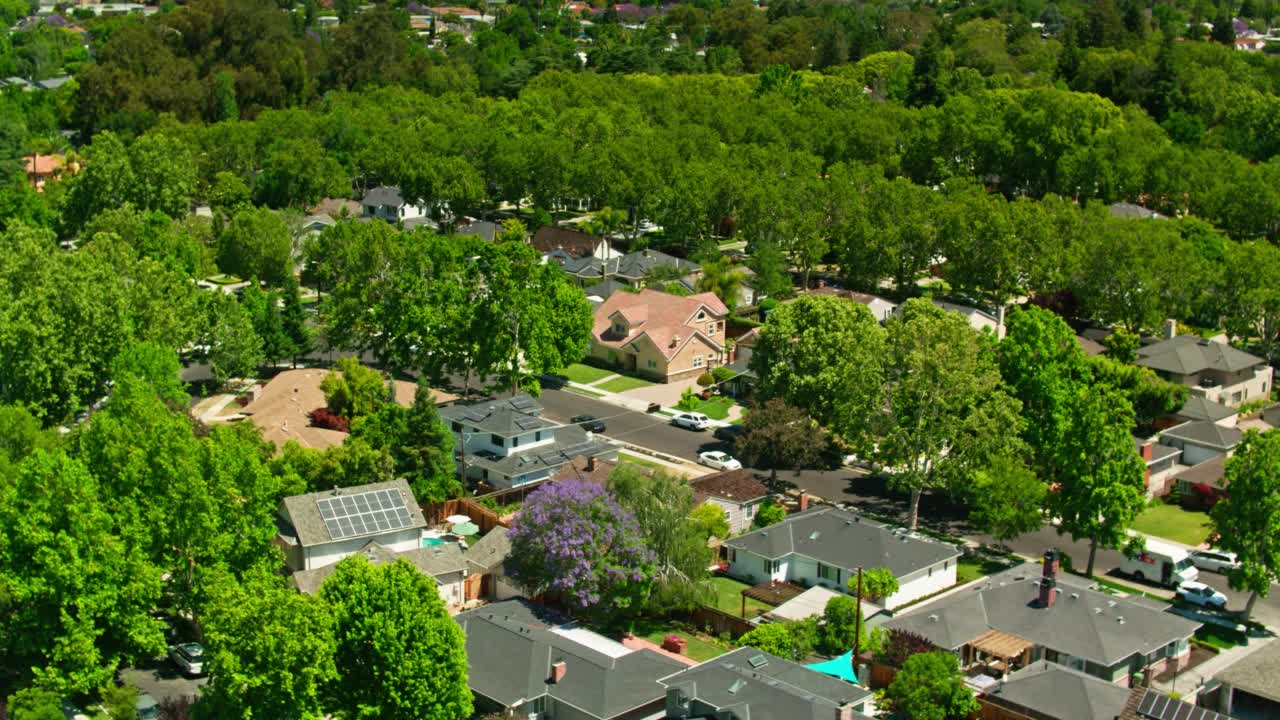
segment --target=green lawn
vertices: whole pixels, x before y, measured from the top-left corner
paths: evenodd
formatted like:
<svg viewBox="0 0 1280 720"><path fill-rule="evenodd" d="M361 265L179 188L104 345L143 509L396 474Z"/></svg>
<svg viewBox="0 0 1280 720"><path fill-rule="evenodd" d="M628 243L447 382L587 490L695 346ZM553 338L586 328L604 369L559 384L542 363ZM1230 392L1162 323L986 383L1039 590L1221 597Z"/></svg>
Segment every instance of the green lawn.
<svg viewBox="0 0 1280 720"><path fill-rule="evenodd" d="M1244 634L1235 630L1206 623L1196 631L1194 637L1204 643L1221 650L1231 649L1242 644L1245 640Z"/></svg>
<svg viewBox="0 0 1280 720"><path fill-rule="evenodd" d="M652 460L636 455L624 452L619 452L617 461L621 464L631 464L651 469L656 469L670 471L667 466Z"/></svg>
<svg viewBox="0 0 1280 720"><path fill-rule="evenodd" d="M584 384L589 384L600 380L616 373L609 370L602 369L579 363L573 363L560 372L559 374L567 378L572 382Z"/></svg>
<svg viewBox="0 0 1280 720"><path fill-rule="evenodd" d="M732 648L716 639L703 635L699 635L669 624L661 624L647 620L637 621L634 632L637 636L661 646L666 635L675 634L685 639L688 644L687 649L687 656L694 660L701 662L715 658L728 652Z"/></svg>
<svg viewBox="0 0 1280 720"><path fill-rule="evenodd" d="M957 563L957 584L963 584L996 573L1008 568L1008 565L999 561L987 558L961 558Z"/></svg>
<svg viewBox="0 0 1280 720"><path fill-rule="evenodd" d="M730 409L734 404L734 399L729 397L721 396L714 396L708 400L698 399L698 405L688 411L701 413L712 419L719 420L723 420L727 418Z"/></svg>
<svg viewBox="0 0 1280 720"><path fill-rule="evenodd" d="M710 606L735 616L742 616L742 600L741 591L749 587L747 584L731 578L720 576L714 576L709 580L716 596ZM772 606L753 599L746 599L746 618L750 619L771 610Z"/></svg>
<svg viewBox="0 0 1280 720"><path fill-rule="evenodd" d="M592 387L594 387L604 392L619 393L639 388L651 386L655 383L635 377L627 376L621 376Z"/></svg>
<svg viewBox="0 0 1280 720"><path fill-rule="evenodd" d="M1176 541L1188 545L1196 546L1204 542L1209 532L1208 515L1202 512L1184 510L1177 505L1160 503L1151 506L1142 513L1133 524L1133 529L1140 532Z"/></svg>

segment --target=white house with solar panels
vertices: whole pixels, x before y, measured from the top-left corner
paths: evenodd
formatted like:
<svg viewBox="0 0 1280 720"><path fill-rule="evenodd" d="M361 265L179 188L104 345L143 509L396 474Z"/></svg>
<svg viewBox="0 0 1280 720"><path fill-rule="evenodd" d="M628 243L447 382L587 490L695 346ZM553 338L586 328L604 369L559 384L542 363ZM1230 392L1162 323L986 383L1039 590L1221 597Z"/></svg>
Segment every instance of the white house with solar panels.
<svg viewBox="0 0 1280 720"><path fill-rule="evenodd" d="M588 433L576 425L562 425L542 417L542 408L530 396L523 395L441 408L440 415L449 425L464 450L457 456L465 477L496 489L507 489L551 478L562 466L579 456L616 460L617 447L612 443Z"/></svg>

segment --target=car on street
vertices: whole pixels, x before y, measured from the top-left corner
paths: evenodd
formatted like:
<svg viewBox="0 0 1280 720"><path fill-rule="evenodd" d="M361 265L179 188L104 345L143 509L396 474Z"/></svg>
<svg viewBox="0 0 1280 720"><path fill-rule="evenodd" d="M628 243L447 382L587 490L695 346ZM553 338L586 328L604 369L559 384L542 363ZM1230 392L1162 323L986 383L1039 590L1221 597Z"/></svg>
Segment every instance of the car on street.
<svg viewBox="0 0 1280 720"><path fill-rule="evenodd" d="M728 425L717 428L714 432L714 437L719 440L731 443L735 442L738 438L745 434L745 428L740 425Z"/></svg>
<svg viewBox="0 0 1280 720"><path fill-rule="evenodd" d="M571 422L576 424L584 430L594 433L603 433L606 429L605 423L592 415L585 414L572 417Z"/></svg>
<svg viewBox="0 0 1280 720"><path fill-rule="evenodd" d="M739 461L726 453L718 451L707 451L699 453L699 463L706 466L720 470L734 470L741 469L742 465Z"/></svg>
<svg viewBox="0 0 1280 720"><path fill-rule="evenodd" d="M204 649L201 644L193 642L172 645L168 650L168 655L171 661L185 674L192 677L203 675Z"/></svg>
<svg viewBox="0 0 1280 720"><path fill-rule="evenodd" d="M1185 582L1179 585L1176 593L1178 598L1186 602L1204 607L1222 610L1226 607L1227 599L1224 594L1203 583L1194 582Z"/></svg>
<svg viewBox="0 0 1280 720"><path fill-rule="evenodd" d="M1209 550L1198 550L1190 552L1190 557L1193 563L1197 568L1224 574L1238 568L1240 564L1235 553L1213 549Z"/></svg>
<svg viewBox="0 0 1280 720"><path fill-rule="evenodd" d="M711 426L711 421L707 416L700 413L683 412L675 415L672 421L676 426L683 427L687 429L700 431L705 430Z"/></svg>

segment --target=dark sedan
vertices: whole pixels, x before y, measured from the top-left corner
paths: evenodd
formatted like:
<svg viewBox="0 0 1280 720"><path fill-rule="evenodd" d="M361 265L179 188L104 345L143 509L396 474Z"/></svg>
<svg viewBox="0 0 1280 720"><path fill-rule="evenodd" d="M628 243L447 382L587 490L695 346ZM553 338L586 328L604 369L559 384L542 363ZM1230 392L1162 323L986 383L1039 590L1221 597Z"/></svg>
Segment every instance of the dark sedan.
<svg viewBox="0 0 1280 720"><path fill-rule="evenodd" d="M605 423L591 415L579 415L571 418L571 422L578 425L584 430L595 433L603 433L606 429Z"/></svg>
<svg viewBox="0 0 1280 720"><path fill-rule="evenodd" d="M714 437L719 440L732 443L734 442L745 433L745 428L740 425L729 425L716 428L714 432Z"/></svg>

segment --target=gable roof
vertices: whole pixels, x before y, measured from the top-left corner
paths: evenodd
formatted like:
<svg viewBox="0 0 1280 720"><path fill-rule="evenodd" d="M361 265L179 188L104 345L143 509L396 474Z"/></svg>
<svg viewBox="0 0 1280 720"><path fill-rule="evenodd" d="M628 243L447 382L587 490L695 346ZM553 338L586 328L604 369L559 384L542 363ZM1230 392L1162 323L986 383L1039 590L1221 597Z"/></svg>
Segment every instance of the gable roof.
<svg viewBox="0 0 1280 720"><path fill-rule="evenodd" d="M536 231L531 241L531 245L540 252L545 254L558 250L562 250L571 258L583 258L591 256L599 245L604 242L604 238L574 229L545 224Z"/></svg>
<svg viewBox="0 0 1280 720"><path fill-rule="evenodd" d="M988 695L996 701L1003 700L1023 708L1032 709L1054 720L1114 720L1123 710L1131 694L1130 689L1047 661L1040 661L1012 673Z"/></svg>
<svg viewBox="0 0 1280 720"><path fill-rule="evenodd" d="M542 407L528 395L523 393L515 397L487 400L466 404L456 404L440 411L441 417L448 421L462 423L482 432L506 436L520 435L542 429L555 428L557 424L541 417Z"/></svg>
<svg viewBox="0 0 1280 720"><path fill-rule="evenodd" d="M744 504L770 495L765 485L756 479L749 469L737 469L718 472L704 475L689 482L697 497L701 498L712 497L739 504Z"/></svg>
<svg viewBox="0 0 1280 720"><path fill-rule="evenodd" d="M303 548L335 542L330 536L317 504L317 500L328 498L359 495L363 493L384 490L398 491L402 497L409 515L409 523L403 527L387 531L364 534L369 537L376 537L384 533L425 528L428 524L406 481L402 479L391 481L316 492L284 498L281 505L281 519L289 525L282 529L294 537Z"/></svg>
<svg viewBox="0 0 1280 720"><path fill-rule="evenodd" d="M870 310L877 321L882 323L888 320L894 313L898 305L884 298L870 294L841 288L837 286L824 285L810 290L809 294L841 297L865 306Z"/></svg>
<svg viewBox="0 0 1280 720"><path fill-rule="evenodd" d="M1182 375L1186 375L1208 370L1223 372L1235 372L1263 364L1264 360L1224 343L1189 335L1180 335L1138 349L1136 364L1156 370Z"/></svg>
<svg viewBox="0 0 1280 720"><path fill-rule="evenodd" d="M824 506L789 516L780 523L725 541L725 546L755 554L770 559L779 559L792 554L802 555L834 567L850 570L860 567L886 567L900 578L933 565L959 556L959 550L954 546L911 534L836 508Z"/></svg>
<svg viewBox="0 0 1280 720"><path fill-rule="evenodd" d="M751 647L744 647L662 679L664 685L684 691L690 698L720 710L736 710L736 716L744 718L774 718L826 720L841 716L836 710L845 706L864 702L873 694L868 690ZM856 713L848 716L855 719L866 717Z"/></svg>
<svg viewBox="0 0 1280 720"><path fill-rule="evenodd" d="M384 206L399 207L405 205L405 201L398 187L390 186L379 186L368 191L362 200L362 205L369 206Z"/></svg>
<svg viewBox="0 0 1280 720"><path fill-rule="evenodd" d="M474 543L470 544L464 555L467 565L475 572L488 572L501 565L511 553L511 544L506 527L498 525Z"/></svg>
<svg viewBox="0 0 1280 720"><path fill-rule="evenodd" d="M1233 449L1243 437L1242 431L1233 427L1227 427L1208 421L1190 421L1163 431L1162 438L1173 438L1201 446L1225 450Z"/></svg>
<svg viewBox="0 0 1280 720"><path fill-rule="evenodd" d="M1280 643L1272 642L1247 655L1217 674L1214 678L1235 688L1280 704Z"/></svg>
<svg viewBox="0 0 1280 720"><path fill-rule="evenodd" d="M1137 653L1147 655L1176 641L1189 638L1201 624L1166 612L1163 607L1140 604L1134 600L1117 598L1075 584L1069 576L1060 574L1058 595L1052 607L1042 607L1037 601L1040 588L1040 565L1027 564L990 577L987 581L890 620L885 627L903 629L923 636L943 649L955 650L992 629L1012 634L1047 648L1084 658L1102 665L1111 666Z"/></svg>
<svg viewBox="0 0 1280 720"><path fill-rule="evenodd" d="M564 271L583 279L602 278L607 274L614 275L635 281L643 279L645 275L655 268L665 266L674 268L677 274L682 276L702 271L698 263L677 258L660 251L647 249L629 253L603 261L595 257L584 257L566 260L562 266Z"/></svg>
<svg viewBox="0 0 1280 720"><path fill-rule="evenodd" d="M1164 219L1166 216L1142 206L1130 203L1114 203L1108 206L1108 211L1113 217L1135 219Z"/></svg>
<svg viewBox="0 0 1280 720"><path fill-rule="evenodd" d="M1197 420L1215 422L1232 417L1238 414L1238 410L1217 402L1213 402L1202 396L1190 395L1184 405L1175 415L1190 420Z"/></svg>
<svg viewBox="0 0 1280 720"><path fill-rule="evenodd" d="M1203 484L1213 488L1224 489L1225 464L1228 458L1225 454L1218 454L1209 459L1194 466L1176 476L1176 480L1192 485Z"/></svg>
<svg viewBox="0 0 1280 720"><path fill-rule="evenodd" d="M642 706L662 700L666 690L658 681L683 667L681 663L646 649L633 650L590 631L564 623L544 609L522 600L508 600L459 614L455 618L464 631L469 665L468 682L473 692L508 707L543 696L568 704L595 718L612 718ZM567 670L560 682L548 682L553 662L564 662Z"/></svg>
<svg viewBox="0 0 1280 720"><path fill-rule="evenodd" d="M694 324L697 313L703 309L714 319L721 319L728 314L728 308L712 293L703 293L686 297L682 297L646 288L639 293L619 292L613 294L595 310L593 332L597 341L604 345L622 348L646 336L666 358L672 358L696 334L718 349L722 347L722 342L706 336L705 329ZM616 337L613 332L611 319L619 310L638 318L643 311L644 321L623 337Z"/></svg>
<svg viewBox="0 0 1280 720"><path fill-rule="evenodd" d="M434 578L466 572L468 566L458 544L448 543L430 548L419 548L397 553L373 540L358 552L364 555L372 565L382 565L391 563L403 558L426 576ZM292 577L295 586L301 593L312 594L318 592L324 581L337 570L337 562L323 567L295 572Z"/></svg>
<svg viewBox="0 0 1280 720"><path fill-rule="evenodd" d="M455 228L453 232L457 235L468 236L476 236L488 241L493 242L501 230L501 226L494 222L493 221L473 221Z"/></svg>

